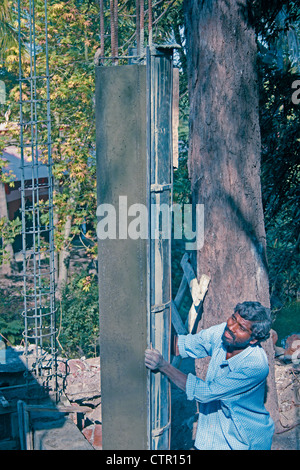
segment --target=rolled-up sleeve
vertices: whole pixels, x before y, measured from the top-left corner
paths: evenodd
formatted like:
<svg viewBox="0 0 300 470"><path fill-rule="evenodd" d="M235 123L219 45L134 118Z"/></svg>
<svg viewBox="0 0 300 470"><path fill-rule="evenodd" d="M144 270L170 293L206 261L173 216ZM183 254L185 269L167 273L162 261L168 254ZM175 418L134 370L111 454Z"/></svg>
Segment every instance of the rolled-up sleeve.
<svg viewBox="0 0 300 470"><path fill-rule="evenodd" d="M225 322L223 324L211 327L207 329L203 330L196 334L180 335L178 337L178 345L179 353L182 358L190 357L195 359L198 358L203 358L207 356L210 356L215 345L216 341L220 341L220 331L224 330L225 326Z"/></svg>
<svg viewBox="0 0 300 470"><path fill-rule="evenodd" d="M186 353L185 342L186 336L180 336L182 335L178 336L178 343L177 343L180 356L183 358L187 358L188 356L187 351Z"/></svg>
<svg viewBox="0 0 300 470"><path fill-rule="evenodd" d="M197 379L198 378L194 375L190 373L189 372L186 384L186 392L187 398L188 400L192 400L195 399L195 390Z"/></svg>

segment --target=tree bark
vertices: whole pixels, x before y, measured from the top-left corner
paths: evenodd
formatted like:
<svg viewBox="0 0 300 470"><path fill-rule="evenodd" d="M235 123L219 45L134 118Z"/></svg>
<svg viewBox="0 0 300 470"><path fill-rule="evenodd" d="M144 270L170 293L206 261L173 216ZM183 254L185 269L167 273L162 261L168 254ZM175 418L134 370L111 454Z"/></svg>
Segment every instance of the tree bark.
<svg viewBox="0 0 300 470"><path fill-rule="evenodd" d="M185 0L185 20L187 43L187 60L190 106L190 127L189 170L194 204L204 204L204 247L196 254L198 275L207 274L212 279L204 304L204 311L198 328L205 328L224 321L231 315L236 304L245 301L258 301L269 308L269 289L266 250L266 241L261 193L260 172L260 139L258 81L256 69L256 41L254 32L247 19L246 0ZM278 422L278 409L274 375L274 354L272 341L268 341L266 345L270 366L267 407L276 423ZM199 376L206 374L202 361L196 361L196 371Z"/></svg>

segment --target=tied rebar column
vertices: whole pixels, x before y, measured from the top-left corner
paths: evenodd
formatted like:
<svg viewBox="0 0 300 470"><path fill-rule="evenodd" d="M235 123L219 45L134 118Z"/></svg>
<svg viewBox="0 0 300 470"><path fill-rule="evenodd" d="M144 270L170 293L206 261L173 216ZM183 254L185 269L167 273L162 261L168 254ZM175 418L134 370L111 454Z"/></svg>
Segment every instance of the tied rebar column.
<svg viewBox="0 0 300 470"><path fill-rule="evenodd" d="M56 358L55 289L53 203L53 189L51 141L50 90L48 54L47 9L47 0L18 0L19 58L20 124L21 184L22 242L23 268L24 324L25 328L23 332L27 370L27 384L33 379L43 385L45 391L57 394Z"/></svg>

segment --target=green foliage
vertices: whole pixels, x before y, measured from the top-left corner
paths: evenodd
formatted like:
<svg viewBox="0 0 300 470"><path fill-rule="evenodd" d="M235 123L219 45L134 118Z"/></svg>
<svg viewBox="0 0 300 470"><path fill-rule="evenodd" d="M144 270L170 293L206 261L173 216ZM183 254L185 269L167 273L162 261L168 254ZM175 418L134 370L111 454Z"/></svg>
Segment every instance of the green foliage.
<svg viewBox="0 0 300 470"><path fill-rule="evenodd" d="M299 21L300 15L299 5L297 1L293 0L248 0L248 17L255 29L257 36L263 38L267 43L271 43L279 37L282 32L286 33L287 31ZM282 21L278 21L282 13L284 13L284 17Z"/></svg>
<svg viewBox="0 0 300 470"><path fill-rule="evenodd" d="M190 181L188 176L187 159L187 151L183 151L179 158L179 164L177 169L174 169L173 186L173 203L183 205L191 202L191 192ZM184 235L182 233L183 239L172 239L172 247L171 245L172 253L171 259L172 265L172 286L173 294L176 295L176 292L180 284L183 273L180 263L183 255L185 252L185 242Z"/></svg>
<svg viewBox="0 0 300 470"><path fill-rule="evenodd" d="M294 81L300 78L300 70L293 66L294 58L282 39L276 46L277 55L265 50L259 55L260 81L260 115L262 142L262 191L265 219L271 298L273 307L278 308L283 304L296 298L299 287L299 230L300 216L299 197L300 169L299 164L300 142L299 138L300 120L300 106L293 103L292 98L293 89L292 85ZM276 60L280 50L281 61Z"/></svg>
<svg viewBox="0 0 300 470"><path fill-rule="evenodd" d="M0 288L0 331L1 335L13 345L21 344L23 338L22 333L24 329L24 323L22 318L20 314L23 309L23 299L17 292L13 292L12 288L8 289Z"/></svg>
<svg viewBox="0 0 300 470"><path fill-rule="evenodd" d="M279 311L275 318L273 326L274 330L278 333L278 340L277 345L280 346L282 341L288 336L295 333L299 333L300 329L299 328L300 306L300 301L293 301L285 306L282 310Z"/></svg>
<svg viewBox="0 0 300 470"><path fill-rule="evenodd" d="M59 252L69 247L71 240L79 233L82 222L94 226L96 207L95 148L95 123L93 99L94 95L94 72L93 57L98 45L98 11L95 5L77 1L61 2L50 0L48 4L48 52L49 68L51 72L50 89L52 124L51 138L53 166L52 170L55 180L54 204L56 225L55 236L55 245ZM2 114L9 107L12 119L18 120L20 94L18 81L10 78L18 76L19 60L19 52L17 47L11 46L6 52L4 63L0 69L2 77L7 85L8 96L6 106L1 108ZM45 25L44 0L35 0L36 65L36 75L45 75ZM22 55L22 64L23 76L30 76L30 54L25 41L29 39L28 2L21 1L22 13L21 17L23 42ZM42 100L46 98L46 83L42 80L37 80L37 99ZM37 118L42 121L47 117L47 106L41 101L37 106ZM39 142L47 142L47 126L41 123L38 127ZM22 87L22 101L30 99L30 82L24 81ZM31 121L32 110L30 105L23 104L23 120ZM69 237L65 237L66 216L72 217L72 230ZM31 129L28 125L24 130L24 143L31 143ZM13 140L19 140L18 131L7 133L7 145ZM39 149L42 153L42 158L47 162L48 154L48 146L41 144ZM16 10L11 11L11 23L17 27Z"/></svg>
<svg viewBox="0 0 300 470"><path fill-rule="evenodd" d="M10 260L10 254L8 250L7 251L7 246L12 244L17 236L21 233L21 222L19 218L17 218L11 221L4 217L0 217L0 235L1 233L0 242L0 265L5 262Z"/></svg>
<svg viewBox="0 0 300 470"><path fill-rule="evenodd" d="M247 14L257 33L259 51L261 131L262 137L262 190L266 227L271 290L272 298L278 298L281 304L295 298L299 284L299 151L300 105L293 105L291 83L300 77L295 56L299 42L300 7L295 0L249 0ZM74 237L80 235L82 223L88 226L87 238L91 241L85 252L94 259L97 255L96 232L96 171L95 148L94 83L94 55L100 45L99 0L48 0L48 28L51 108L53 173L55 180L55 243L58 253L69 248ZM153 41L157 43L172 41L182 46L175 55L175 62L180 70L179 168L174 171L174 203L191 203L191 191L187 164L188 156L189 110L182 0L157 1L153 10ZM91 282L86 275L72 280L65 290L61 305L62 319L59 340L64 350L73 355L94 353L98 324L98 291L95 280ZM17 18L13 0L4 0L0 6L0 38L5 46L1 51L0 79L5 81L7 96L6 104L0 106L0 116L3 123L5 113L10 112L10 121L18 121L20 95L18 82L19 52L16 42ZM128 48L135 45L135 0L119 0L119 54L128 54ZM37 72L43 73L45 67L44 0L35 0L36 13L37 59ZM22 14L22 64L25 75L29 75L30 56L25 40L28 35L28 3L24 0ZM173 287L175 292L182 277L180 262L184 249L184 241L176 240L172 246ZM108 1L105 5L105 56L110 57L110 18ZM11 126L10 132L0 137L0 148L19 140L18 127ZM12 240L19 227L2 220L1 227L8 240ZM66 216L71 216L72 228L70 237L65 237ZM24 82L22 90L24 100L30 96L29 86ZM48 128L41 126L39 130L41 141L45 139ZM24 117L30 118L30 107L24 106ZM30 125L25 133L25 142L30 142ZM41 87L38 98L45 98L46 88ZM43 116L46 110L41 106L38 110L39 116ZM147 12L146 8L145 37L147 41ZM46 147L41 149L45 159L48 153ZM111 64L108 58L104 64Z"/></svg>
<svg viewBox="0 0 300 470"><path fill-rule="evenodd" d="M0 8L0 59L5 53L6 49L17 44L17 39L18 35L16 30L12 24L12 11L11 13L12 6L12 2L9 0L1 0L2 4Z"/></svg>
<svg viewBox="0 0 300 470"><path fill-rule="evenodd" d="M51 138L52 143L53 173L55 180L54 205L55 211L55 246L59 252L69 247L73 238L80 233L82 224L86 223L89 229L87 236L94 244L88 248L89 254L96 257L96 188L94 91L94 55L99 46L99 2L88 0L70 0L66 2L54 0L47 1L48 30L48 57L51 76L50 85L50 92L52 123ZM181 10L182 0L175 0L171 2L158 2L153 11L153 41L158 43L165 42L174 37L173 24L178 37L183 20ZM5 81L8 95L7 105L10 109L12 118L18 120L20 91L17 79L19 71L19 51L15 44L10 44L6 51L4 63L0 67L0 73ZM119 8L118 33L120 54L128 54L128 47L134 45L136 28L135 2L124 0L118 2ZM35 0L36 70L37 75L43 75L45 71L45 25L44 0ZM30 75L30 54L26 42L30 35L28 18L29 6L27 1L21 0L22 71L25 77ZM107 3L105 9L105 55L110 56L110 15ZM10 0L4 0L12 8L0 10L11 13L5 16L13 28L18 29L17 12ZM46 99L46 85L38 81L37 99ZM38 130L40 142L47 141L47 126L40 125ZM22 84L22 100L30 99L29 81ZM72 219L72 228L69 237L65 237L66 214ZM23 119L31 121L31 107L23 104ZM37 109L39 119L45 119L46 107L41 103ZM24 142L30 143L31 131L29 126L25 131ZM17 131L7 135L8 143L13 139L18 140ZM47 146L39 148L47 159ZM145 40L147 40L147 11L146 9L145 32ZM2 117L7 108L2 107Z"/></svg>
<svg viewBox="0 0 300 470"><path fill-rule="evenodd" d="M5 160L1 158L0 161L0 183L7 184L11 187L14 187L14 182L15 176L12 171L13 170L9 170L8 172L3 172L3 169L7 168L8 164L9 163ZM1 140L0 142L0 151L1 149Z"/></svg>
<svg viewBox="0 0 300 470"><path fill-rule="evenodd" d="M86 272L73 277L71 281L64 289L61 302L58 309L60 316L57 320L59 329L58 340L63 354L70 358L81 356L92 357L99 354L98 346L99 342L99 315L98 292L97 277L89 276Z"/></svg>

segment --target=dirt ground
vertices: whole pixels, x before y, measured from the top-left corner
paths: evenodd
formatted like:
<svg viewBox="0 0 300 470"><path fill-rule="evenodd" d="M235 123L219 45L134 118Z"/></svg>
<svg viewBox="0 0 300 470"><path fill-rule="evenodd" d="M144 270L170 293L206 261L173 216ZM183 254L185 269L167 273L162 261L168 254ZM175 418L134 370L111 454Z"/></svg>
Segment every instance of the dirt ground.
<svg viewBox="0 0 300 470"><path fill-rule="evenodd" d="M295 365L290 362L286 363L280 359L276 359L275 364L275 373L279 406L280 420L282 427L280 433L275 433L273 439L272 450L300 450L300 413L299 409L300 403L300 366ZM197 410L196 403L188 401L184 392L173 385L171 389L172 403L172 413L171 420L172 424L171 441L171 450L188 450L192 448L193 444L193 438L196 426L197 418ZM194 372L194 365L192 360L187 359L182 362L180 369L185 373Z"/></svg>

